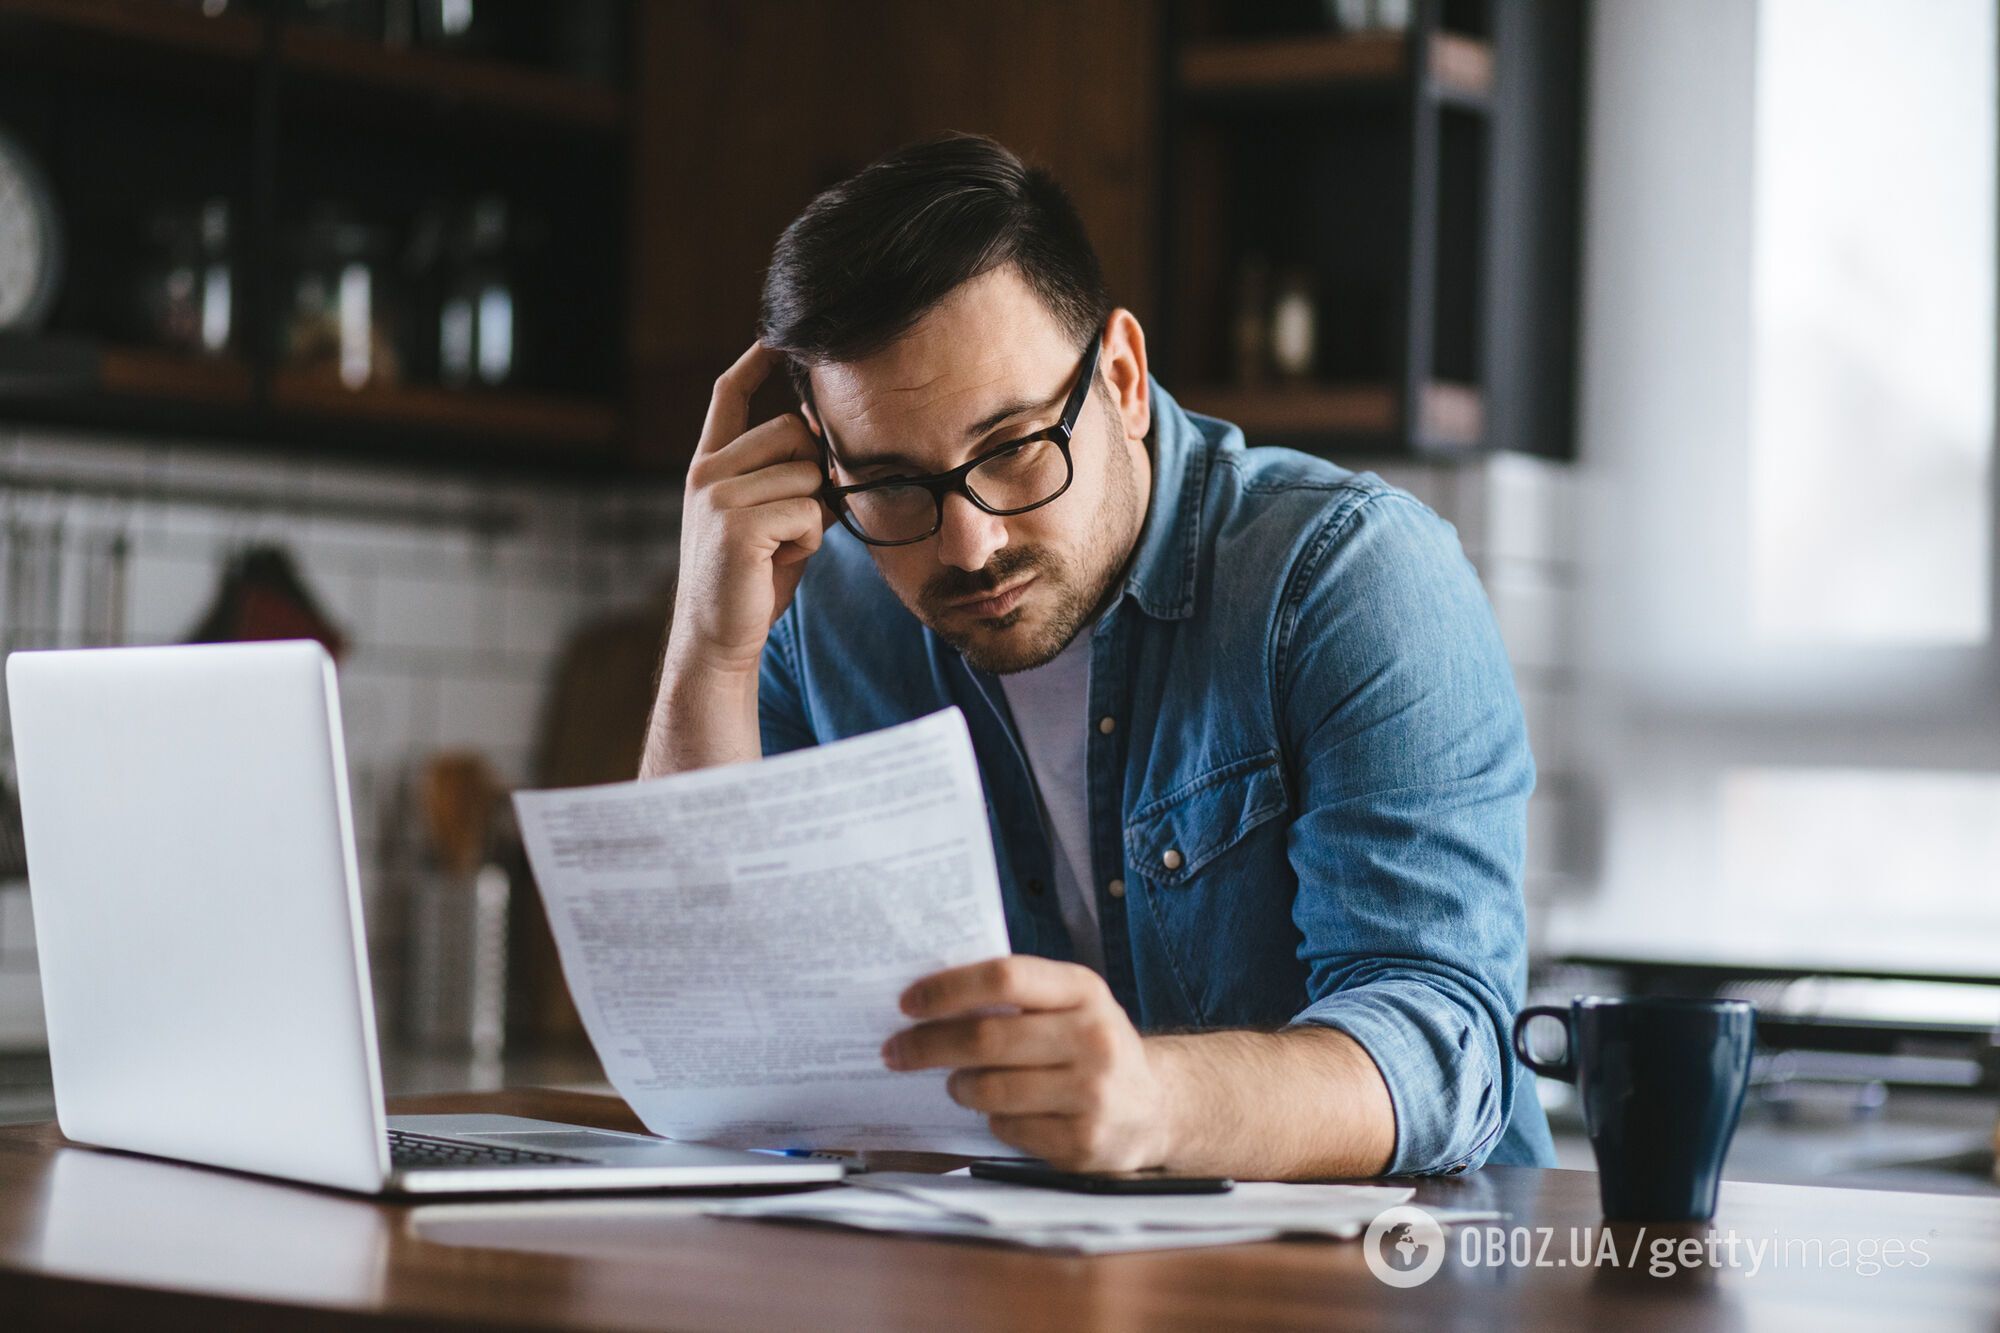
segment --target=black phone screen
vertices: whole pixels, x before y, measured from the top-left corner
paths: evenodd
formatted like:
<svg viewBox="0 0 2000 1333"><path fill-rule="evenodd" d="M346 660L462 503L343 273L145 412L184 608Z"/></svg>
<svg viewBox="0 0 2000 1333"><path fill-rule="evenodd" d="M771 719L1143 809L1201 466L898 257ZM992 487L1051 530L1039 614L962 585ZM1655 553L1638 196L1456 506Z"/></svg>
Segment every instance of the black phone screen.
<svg viewBox="0 0 2000 1333"><path fill-rule="evenodd" d="M975 1177L1074 1192L1113 1195L1148 1194L1211 1194L1227 1192L1233 1188L1233 1180L1222 1177L1180 1176L1157 1170L1095 1173L1076 1173L1059 1170L1044 1162L1029 1160L979 1160L970 1164L970 1173Z"/></svg>

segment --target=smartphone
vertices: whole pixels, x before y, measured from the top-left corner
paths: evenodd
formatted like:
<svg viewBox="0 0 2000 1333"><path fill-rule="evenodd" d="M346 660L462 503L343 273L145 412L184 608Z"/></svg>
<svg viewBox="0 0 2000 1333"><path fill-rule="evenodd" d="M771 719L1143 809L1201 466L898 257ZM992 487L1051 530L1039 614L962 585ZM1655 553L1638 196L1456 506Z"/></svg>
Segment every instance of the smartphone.
<svg viewBox="0 0 2000 1333"><path fill-rule="evenodd" d="M1215 1194L1229 1192L1235 1184L1231 1178L1174 1175L1161 1170L1093 1173L1076 1173L1059 1170L1039 1160L975 1160L968 1170L975 1177L1074 1192L1109 1195L1170 1194Z"/></svg>

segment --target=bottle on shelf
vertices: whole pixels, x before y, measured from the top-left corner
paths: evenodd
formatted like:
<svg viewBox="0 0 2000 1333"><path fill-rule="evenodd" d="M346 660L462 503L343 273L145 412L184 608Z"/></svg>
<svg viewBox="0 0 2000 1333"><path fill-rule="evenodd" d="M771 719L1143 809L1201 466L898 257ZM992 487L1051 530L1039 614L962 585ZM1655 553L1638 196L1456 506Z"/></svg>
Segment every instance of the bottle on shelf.
<svg viewBox="0 0 2000 1333"><path fill-rule="evenodd" d="M1259 254L1245 256L1238 266L1235 288L1236 299L1231 328L1231 356L1234 382L1245 387L1261 383L1266 376L1269 287L1268 264Z"/></svg>
<svg viewBox="0 0 2000 1333"><path fill-rule="evenodd" d="M402 377L402 360L393 334L395 295L380 278L390 246L387 229L361 221L336 204L319 207L298 235L290 307L284 324L287 366L294 371L333 378L348 389L398 383Z"/></svg>
<svg viewBox="0 0 2000 1333"><path fill-rule="evenodd" d="M456 266L440 308L438 331L440 381L450 387L497 386L511 381L516 371L515 287L509 263L510 218L507 200L495 193L478 196L467 210L459 243L454 247Z"/></svg>
<svg viewBox="0 0 2000 1333"><path fill-rule="evenodd" d="M155 342L176 351L220 356L232 347L234 295L230 205L225 198L211 197L192 207L176 204L155 212L147 229L155 257L142 270L139 290L144 326Z"/></svg>
<svg viewBox="0 0 2000 1333"><path fill-rule="evenodd" d="M1272 365L1282 378L1298 381L1313 375L1318 360L1319 340L1317 309L1312 272L1302 268L1291 268L1284 273L1271 304L1269 341Z"/></svg>

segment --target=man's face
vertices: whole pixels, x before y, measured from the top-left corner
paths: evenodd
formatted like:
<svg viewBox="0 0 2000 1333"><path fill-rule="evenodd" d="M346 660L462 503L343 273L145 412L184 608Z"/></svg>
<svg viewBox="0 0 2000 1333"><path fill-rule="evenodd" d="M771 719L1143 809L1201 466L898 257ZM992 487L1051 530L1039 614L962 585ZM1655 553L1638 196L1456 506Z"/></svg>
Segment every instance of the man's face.
<svg viewBox="0 0 2000 1333"><path fill-rule="evenodd" d="M907 608L981 670L1003 674L1042 665L1059 653L1092 616L1121 574L1142 527L1151 484L1142 407L1135 417L1102 382L1112 372L1105 369L1082 407L1070 448L1074 474L1069 488L1053 502L1006 518L983 512L962 495L947 496L938 533L908 546L869 547L884 578ZM945 472L990 449L1056 424L1084 354L1010 265L964 284L893 345L863 361L819 366L812 370L813 403L838 445L833 481L844 484ZM1123 314L1113 320L1113 338L1136 336L1136 323ZM1131 362L1107 345L1106 354L1131 376ZM1143 347L1139 343L1137 376L1143 397Z"/></svg>

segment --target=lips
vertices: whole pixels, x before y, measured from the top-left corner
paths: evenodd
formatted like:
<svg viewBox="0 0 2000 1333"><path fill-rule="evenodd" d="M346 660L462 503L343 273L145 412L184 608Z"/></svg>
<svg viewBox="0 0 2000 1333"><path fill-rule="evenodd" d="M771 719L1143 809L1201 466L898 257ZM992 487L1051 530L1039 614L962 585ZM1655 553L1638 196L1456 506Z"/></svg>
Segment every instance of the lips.
<svg viewBox="0 0 2000 1333"><path fill-rule="evenodd" d="M1003 588L997 592L983 597L953 603L953 609L961 613L984 619L1003 616L1013 609L1023 598L1027 590L1035 582L1035 575Z"/></svg>

